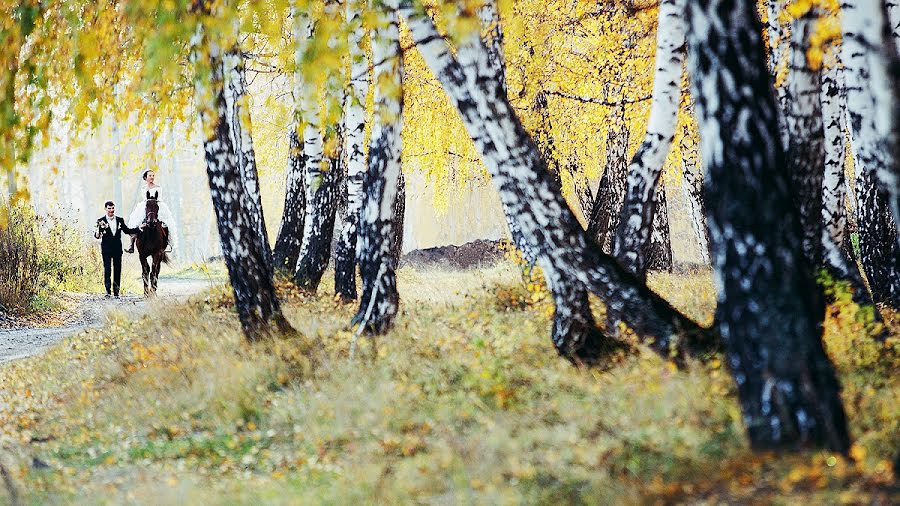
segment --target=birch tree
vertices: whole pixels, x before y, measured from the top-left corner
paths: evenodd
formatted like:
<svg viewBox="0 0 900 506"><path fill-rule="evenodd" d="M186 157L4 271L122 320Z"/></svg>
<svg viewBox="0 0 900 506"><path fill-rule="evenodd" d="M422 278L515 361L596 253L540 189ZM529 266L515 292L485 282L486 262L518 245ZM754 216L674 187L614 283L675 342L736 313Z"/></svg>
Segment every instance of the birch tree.
<svg viewBox="0 0 900 506"><path fill-rule="evenodd" d="M866 273L874 300L900 307L900 238L897 231L897 198L898 186L896 158L898 139L894 138L897 129L895 109L898 105L894 94L890 65L895 61L897 48L891 40L883 7L879 0L850 0L842 3L841 19L843 35L842 53L851 139L856 175L856 202L861 262Z"/></svg>
<svg viewBox="0 0 900 506"><path fill-rule="evenodd" d="M368 168L364 184L365 197L360 217L358 258L362 288L359 311L353 319L372 333L384 333L392 326L399 304L395 273L396 261L392 254L396 233L394 220L401 166L403 110L403 62L400 45L399 20L397 14L397 0L378 0L375 5L380 19L372 39L375 92L375 111L369 148Z"/></svg>
<svg viewBox="0 0 900 506"><path fill-rule="evenodd" d="M812 68L807 57L807 52L810 46L810 37L819 14L817 10L811 8L794 20L791 26L789 44L786 57L789 63L789 72L786 82L782 87L785 100L781 105L785 127L788 133L787 164L799 213L802 230L802 245L810 265L816 267L822 264L822 202L825 155L825 144L821 99L821 70Z"/></svg>
<svg viewBox="0 0 900 506"><path fill-rule="evenodd" d="M238 47L224 52L219 42L204 34L202 24L193 41L194 50L192 58L198 70L194 84L199 116L205 132L204 147L207 172L223 254L233 289L236 307L244 333L249 340L255 340L275 330L284 331L290 330L290 326L283 316L273 282L273 266L267 242L257 220L262 214L258 198L251 195L248 190L259 187L246 179L250 172L256 170L255 163L242 165L242 146L236 144L241 138L239 134L247 125L240 124L245 117L241 110L245 105L242 83L243 60Z"/></svg>
<svg viewBox="0 0 900 506"><path fill-rule="evenodd" d="M306 211L305 175L301 141L297 131L297 126L293 125L289 128L288 139L288 156L285 174L285 193L283 213L273 252L275 268L282 271L293 273L300 254Z"/></svg>
<svg viewBox="0 0 900 506"><path fill-rule="evenodd" d="M341 138L339 125L322 125L319 98L324 96L326 103L333 98L335 85L322 79L317 82L305 76L297 82L298 110L298 121L304 125L303 134L304 180L306 199L306 213L299 257L294 274L294 283L302 289L312 292L316 292L331 255L331 245L337 207L341 157L339 148L325 155L325 134ZM309 52L317 50L312 40L316 37L325 38L329 35L316 28L308 12L303 9L296 9L294 22L297 68L302 70L303 62ZM325 17L337 17L338 2L330 1L325 4Z"/></svg>
<svg viewBox="0 0 900 506"><path fill-rule="evenodd" d="M607 132L606 159L605 169L598 186L597 195L593 203L588 221L588 235L596 241L605 252L612 252L615 235L618 226L619 214L626 189L628 173L628 162L627 153L629 141L629 133L624 120L624 108L620 104L613 113L612 122Z"/></svg>
<svg viewBox="0 0 900 506"><path fill-rule="evenodd" d="M645 278L648 260L647 255L653 232L658 202L664 202L664 191L658 199L655 195L664 164L674 138L681 95L681 84L685 51L683 18L685 5L684 0L661 0L659 8L653 96L647 130L644 140L629 165L624 199L618 219L612 250L614 256L628 269L640 278ZM660 222L658 236L668 229L667 218L665 224Z"/></svg>
<svg viewBox="0 0 900 506"><path fill-rule="evenodd" d="M394 203L392 223L392 235L391 252L390 256L394 263L394 269L398 268L402 256L406 206L406 182L402 170L397 181L397 196Z"/></svg>
<svg viewBox="0 0 900 506"><path fill-rule="evenodd" d="M781 84L789 70L789 59L784 55L789 54L790 38L790 31L781 18L784 8L789 0L768 0L766 5L767 13L767 36L770 55L769 62L769 68L775 79L775 89L778 106L777 114L780 137L783 146L787 147L790 141L790 134L783 113L788 102L787 89Z"/></svg>
<svg viewBox="0 0 900 506"><path fill-rule="evenodd" d="M682 154L682 174L683 180L682 189L689 204L689 216L692 228L696 236L700 260L703 265L710 265L708 234L705 217L705 209L703 193L703 177L698 166L699 153L690 136L686 132L682 136L680 147Z"/></svg>
<svg viewBox="0 0 900 506"><path fill-rule="evenodd" d="M821 99L825 142L824 147L825 156L823 176L822 209L822 231L821 246L824 265L834 279L847 281L853 293L853 300L862 307L873 305L873 300L864 282L855 260L850 257L844 245L848 242L847 233L847 215L845 202L847 190L847 185L844 168L846 151L845 134L846 125L843 98L842 73L836 57L822 71ZM886 337L887 332L885 327L877 338L881 339ZM881 321L880 314L877 310L873 313L876 321Z"/></svg>
<svg viewBox="0 0 900 506"><path fill-rule="evenodd" d="M841 279L848 279L854 272L859 279L858 271L855 266L851 269L852 262L846 255L843 249L846 227L846 211L845 207L846 185L844 165L846 152L844 111L842 105L842 79L838 61L834 61L822 71L821 98L823 121L824 143L823 202L822 210L823 222L822 239L823 259L829 268L837 270Z"/></svg>
<svg viewBox="0 0 900 506"><path fill-rule="evenodd" d="M335 250L335 292L345 301L355 300L357 296L356 281L356 249L359 215L363 200L363 183L366 166L364 146L365 122L365 104L369 89L369 66L364 46L365 30L362 21L362 6L358 0L347 0L346 12L350 66L350 91L346 96L344 110L344 149L347 159L347 213L340 229L340 237Z"/></svg>
<svg viewBox="0 0 900 506"><path fill-rule="evenodd" d="M558 350L565 356L577 362L592 362L605 339L599 332L589 306L587 291L582 287L572 285L560 286L550 287L556 305L553 324L553 342L559 344ZM482 29L482 40L487 51L486 60L505 98L507 92L505 57L503 50L503 29L495 0L486 0L479 11L479 19ZM504 211L514 243L530 269L537 263L537 251L526 240L515 218L504 203ZM535 98L535 106L541 112L542 128L544 132L544 156L554 160L553 140L551 136L546 95L540 92ZM561 166L557 165L551 169L551 175L559 188ZM575 341L584 345L581 349L571 347L572 341L566 337L570 334L585 336ZM622 149L627 149L627 143Z"/></svg>
<svg viewBox="0 0 900 506"><path fill-rule="evenodd" d="M258 250L266 257L265 262L271 280L274 263L272 251L268 241L268 235L263 211L255 152L252 136L249 97L247 90L245 56L237 46L233 51L232 57L238 59L234 64L231 78L226 80L226 105L233 120L229 132L232 137L233 146L237 149L238 161L244 186L244 192L251 201L247 208L252 222L250 226L259 233L253 237L258 243Z"/></svg>
<svg viewBox="0 0 900 506"><path fill-rule="evenodd" d="M401 10L419 51L453 103L488 168L511 220L516 222L524 239L536 253L538 266L542 269L554 295L556 310L553 333L554 343L559 351L574 361L590 363L615 343L598 331L592 319L586 320L583 315L590 315L586 297L579 299L586 288L598 294L606 304L611 322L623 322L647 339L653 349L666 356L699 353L716 347L714 337L683 316L618 265L616 261L594 247L563 199L535 143L528 135L515 113L488 60L489 52L477 35L470 36L460 44L455 58L429 17L404 0ZM574 307L580 311L568 314Z"/></svg>
<svg viewBox="0 0 900 506"><path fill-rule="evenodd" d="M645 270L664 271L671 271L673 264L673 255L671 245L671 237L668 214L668 202L666 188L662 181L658 181L653 197L653 204L655 208L650 239L649 243L645 246L640 255L645 259L643 263Z"/></svg>
<svg viewBox="0 0 900 506"><path fill-rule="evenodd" d="M735 378L744 421L752 447L759 449L821 446L847 453L850 440L837 377L822 345L823 298L801 246L802 228L795 206L777 119L777 109L755 2L744 0L700 0L689 3L687 14L689 66L701 136L701 148L707 179L705 194L713 264L719 291L716 319L725 345L726 360Z"/></svg>
<svg viewBox="0 0 900 506"><path fill-rule="evenodd" d="M485 46L488 52L487 58L498 80L498 84L506 91L507 87L505 64L505 56L503 48L504 38L501 21L495 0L485 0L478 12L480 25L482 29ZM533 266L536 260L536 253L530 245L525 241L522 233L516 221L510 218L510 213L502 202L504 206L504 212L512 240L528 265ZM546 106L546 99L542 104L539 98L536 98L536 106Z"/></svg>

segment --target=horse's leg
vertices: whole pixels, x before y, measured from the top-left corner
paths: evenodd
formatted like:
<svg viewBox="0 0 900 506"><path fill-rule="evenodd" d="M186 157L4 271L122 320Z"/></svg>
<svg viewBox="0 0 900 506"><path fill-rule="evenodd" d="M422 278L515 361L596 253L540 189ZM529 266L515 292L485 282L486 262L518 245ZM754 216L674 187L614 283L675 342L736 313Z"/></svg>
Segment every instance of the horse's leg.
<svg viewBox="0 0 900 506"><path fill-rule="evenodd" d="M142 269L142 277L144 288L144 293L145 297L150 296L149 283L150 267L147 261L147 257L140 255L140 261Z"/></svg>
<svg viewBox="0 0 900 506"><path fill-rule="evenodd" d="M161 253L156 253L153 257L154 262L153 267L151 281L152 279L152 290L155 296L157 291L158 283L158 278L161 266Z"/></svg>

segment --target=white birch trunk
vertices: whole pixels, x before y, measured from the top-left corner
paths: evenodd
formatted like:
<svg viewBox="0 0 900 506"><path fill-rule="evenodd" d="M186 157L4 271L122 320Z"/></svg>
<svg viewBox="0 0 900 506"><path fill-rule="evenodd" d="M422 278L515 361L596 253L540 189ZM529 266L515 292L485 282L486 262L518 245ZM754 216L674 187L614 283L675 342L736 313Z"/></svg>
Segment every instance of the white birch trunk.
<svg viewBox="0 0 900 506"><path fill-rule="evenodd" d="M303 127L303 147L305 176L306 215L300 252L293 279L298 286L309 292L315 292L329 261L335 216L338 180L340 176L340 156L332 156L326 159L324 149L323 126L320 119L319 97L327 90L318 88L314 82L298 78L296 82L297 110L297 119ZM294 32L296 44L295 60L299 73L307 53L311 48L314 26L308 11L299 8L295 11ZM326 5L326 16L333 15L338 2L329 1Z"/></svg>
<svg viewBox="0 0 900 506"><path fill-rule="evenodd" d="M784 57L786 53L790 54L789 45L791 35L789 30L782 23L779 17L788 0L767 0L767 31L769 52L769 68L775 79L776 85L775 89L777 101L779 105L777 113L780 139L784 147L788 147L790 136L784 117L784 111L789 101L788 90L784 84L778 85L778 79L789 70L790 65L789 58Z"/></svg>
<svg viewBox="0 0 900 506"><path fill-rule="evenodd" d="M844 258L842 247L845 241L846 219L845 199L846 195L846 183L844 171L844 163L846 150L844 132L846 124L842 113L841 96L842 79L838 61L826 68L822 75L821 99L825 139L825 155L823 185L823 245L825 262L832 265L843 265Z"/></svg>
<svg viewBox="0 0 900 506"><path fill-rule="evenodd" d="M650 243L656 209L655 191L674 137L681 94L681 83L685 53L684 24L685 0L662 0L659 7L653 95L646 136L631 162L628 171L627 187L613 243L612 253L627 269L641 278L646 278L647 259L644 254Z"/></svg>
<svg viewBox="0 0 900 506"><path fill-rule="evenodd" d="M588 221L588 235L597 242L604 252L611 253L614 246L616 232L618 228L620 212L623 206L627 185L629 160L628 159L629 131L625 123L624 108L620 105L612 114L607 132L605 167L597 189L597 196L593 204Z"/></svg>
<svg viewBox="0 0 900 506"><path fill-rule="evenodd" d="M242 148L234 142L242 137L232 130L240 127L241 96L226 96L240 90L241 55L237 47L225 53L216 41L208 40L201 24L192 42L192 59L196 64L201 57L208 62L209 75L198 74L194 81L195 95L200 122L204 129L204 148L207 173L222 249L234 294L236 309L246 337L250 340L256 340L274 331L290 331L291 327L283 316L274 286L271 252L264 251L267 243L257 220L262 214L261 208L253 209L258 200L246 190L254 183L248 180L248 164L241 165ZM210 15L208 11L200 14Z"/></svg>
<svg viewBox="0 0 900 506"><path fill-rule="evenodd" d="M505 65L505 59L503 47L503 31L496 0L485 0L478 12L480 24L484 33L483 38L487 51L486 60L497 77L498 83L505 95L507 88ZM533 266L536 261L536 253L523 238L522 233L516 220L512 219L511 214L503 202L501 200L512 240L529 266Z"/></svg>
<svg viewBox="0 0 900 506"><path fill-rule="evenodd" d="M845 246L847 242L847 214L846 210L847 184L845 176L845 156L846 152L845 133L846 124L843 103L842 74L838 60L826 67L822 73L821 99L824 130L825 152L822 199L822 232L821 236L823 261L825 267L835 280L843 280L848 281L853 292L853 300L862 307L873 305L873 301L855 261L849 256ZM881 340L887 337L886 327L882 327L882 332L874 338ZM877 309L874 313L875 321L883 321Z"/></svg>
<svg viewBox="0 0 900 506"><path fill-rule="evenodd" d="M360 0L347 0L346 15L348 27L348 43L350 62L350 91L346 96L344 111L344 149L347 156L347 213L341 228L339 242L335 252L335 292L345 300L355 300L357 296L356 281L355 277L357 233L360 211L363 201L363 184L366 168L366 160L364 148L365 118L365 104L370 85L369 64L363 44L366 37L365 28L362 22L362 10L364 6Z"/></svg>
<svg viewBox="0 0 900 506"><path fill-rule="evenodd" d="M897 107L890 67L895 61L897 48L889 33L884 6L879 0L847 0L842 3L842 21L843 39L842 52L852 150L856 169L856 201L861 263L868 279L874 301L900 305L900 234L897 229L898 197L896 118Z"/></svg>
<svg viewBox="0 0 900 506"><path fill-rule="evenodd" d="M353 321L361 323L368 332L379 334L387 331L392 325L398 309L399 299L395 276L396 259L391 256L395 240L395 207L399 192L398 184L401 174L403 107L403 81L404 71L397 12L397 0L379 1L379 14L382 18L372 38L375 91L375 114L370 142L368 166L365 184L365 198L361 212L359 230L359 265L362 290L359 310Z"/></svg>
<svg viewBox="0 0 900 506"><path fill-rule="evenodd" d="M305 175L302 151L302 144L297 131L297 125L293 124L289 127L288 140L288 160L285 172L285 196L283 212L276 243L273 249L274 264L276 269L292 273L299 259L305 220L306 201L305 184Z"/></svg>
<svg viewBox="0 0 900 506"><path fill-rule="evenodd" d="M882 0L844 0L841 17L843 35L842 58L845 68L845 79L851 130L854 137L853 150L860 163L856 169L871 171L882 192L886 193L896 227L900 225L900 170L895 159L898 152L898 99L895 95L895 79L891 73L891 66L897 63L898 42L891 32ZM897 13L895 8L886 11ZM894 240L900 243L900 235Z"/></svg>
<svg viewBox="0 0 900 506"><path fill-rule="evenodd" d="M701 264L710 265L708 234L705 218L705 212L703 202L703 177L696 161L683 155L682 160L682 173L683 179L682 190L689 204L689 210L691 225L697 239L698 254Z"/></svg>
<svg viewBox="0 0 900 506"><path fill-rule="evenodd" d="M812 9L792 23L787 57L790 72L783 87L785 100L781 105L784 125L788 133L787 162L796 201L799 207L802 232L803 249L811 266L818 268L822 262L821 238L822 234L822 195L825 154L821 93L821 71L813 69L807 60L807 51L810 46L810 37L818 16L818 9Z"/></svg>
<svg viewBox="0 0 900 506"><path fill-rule="evenodd" d="M239 166L245 186L244 190L251 201L248 210L253 221L253 227L262 233L256 238L260 242L259 248L266 255L268 264L273 265L272 255L267 232L262 205L259 180L252 137L249 96L247 89L245 61L243 54L238 48L226 53L224 63L229 72L226 78L225 99L231 125L232 144L237 151Z"/></svg>
<svg viewBox="0 0 900 506"><path fill-rule="evenodd" d="M801 228L777 120L778 105L773 91L756 3L746 0L691 0L687 12L689 64L699 126L705 174L705 196L713 264L718 293L716 320L724 341L726 361L734 377L746 430L753 449L795 449L806 446L828 448L840 452L848 452L850 439L835 371L821 344L824 300L801 246Z"/></svg>

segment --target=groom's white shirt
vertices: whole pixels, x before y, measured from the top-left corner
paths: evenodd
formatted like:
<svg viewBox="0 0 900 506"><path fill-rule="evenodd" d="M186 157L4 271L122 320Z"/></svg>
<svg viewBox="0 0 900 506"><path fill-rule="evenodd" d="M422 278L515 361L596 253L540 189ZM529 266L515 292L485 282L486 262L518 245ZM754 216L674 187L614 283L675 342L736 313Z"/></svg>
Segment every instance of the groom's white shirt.
<svg viewBox="0 0 900 506"><path fill-rule="evenodd" d="M113 217L105 216L106 220L110 228L111 234L115 235L117 231L117 219L114 215Z"/></svg>

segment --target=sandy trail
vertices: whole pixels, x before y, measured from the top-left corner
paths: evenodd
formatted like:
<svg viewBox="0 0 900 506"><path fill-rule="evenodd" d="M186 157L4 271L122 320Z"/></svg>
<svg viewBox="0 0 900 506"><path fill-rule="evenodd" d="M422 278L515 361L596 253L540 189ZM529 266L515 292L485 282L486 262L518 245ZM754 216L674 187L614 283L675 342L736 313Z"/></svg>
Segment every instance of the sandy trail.
<svg viewBox="0 0 900 506"><path fill-rule="evenodd" d="M147 310L149 301L140 296L124 296L119 299L106 299L103 295L93 294L71 294L78 300L75 312L81 314L73 324L57 327L31 327L7 329L0 330L0 364L37 354L61 340L88 327L101 325L105 320L106 314L112 310L125 311L138 317ZM167 279L160 277L157 300L174 301L183 300L192 295L215 285L222 281L215 281L192 279Z"/></svg>

